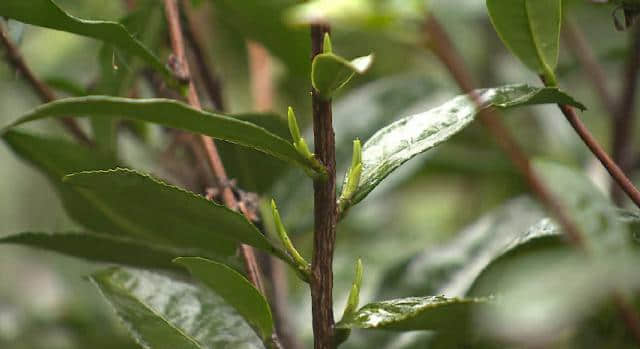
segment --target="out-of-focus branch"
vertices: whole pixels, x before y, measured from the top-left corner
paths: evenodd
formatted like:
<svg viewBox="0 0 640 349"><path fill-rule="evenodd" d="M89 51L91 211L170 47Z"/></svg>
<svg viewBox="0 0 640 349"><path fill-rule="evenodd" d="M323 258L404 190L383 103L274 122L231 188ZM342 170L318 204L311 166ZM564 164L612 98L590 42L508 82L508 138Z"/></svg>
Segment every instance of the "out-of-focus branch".
<svg viewBox="0 0 640 349"><path fill-rule="evenodd" d="M7 59L11 66L19 72L28 82L32 88L38 95L43 102L50 102L55 100L56 96L49 86L37 78L31 69L27 65L17 47L10 39L4 27L0 23L0 41L6 50ZM65 129L79 142L86 145L93 145L92 141L80 127L74 119L66 118L59 119Z"/></svg>
<svg viewBox="0 0 640 349"><path fill-rule="evenodd" d="M525 177L532 191L555 217L563 228L572 244L580 249L584 249L584 238L582 233L566 214L564 209L546 188L532 169L528 158L496 116L496 112L489 111L479 114L480 121L487 127L494 137ZM462 59L457 52L450 38L444 29L433 16L428 15L424 28L429 41L430 47L434 53L448 69L462 90L473 95L474 84L471 76L467 71ZM632 307L620 295L614 294L614 301L628 329L639 344L640 342L640 319ZM474 100L479 101L476 96Z"/></svg>
<svg viewBox="0 0 640 349"><path fill-rule="evenodd" d="M190 49L193 55L195 65L199 73L199 76L210 100L216 110L221 111L225 111L225 106L222 94L222 89L220 80L211 67L208 60L204 43L192 17L191 12L185 1L182 6L181 14L183 15L184 23L184 35L186 42Z"/></svg>
<svg viewBox="0 0 640 349"><path fill-rule="evenodd" d="M257 110L262 112L271 110L273 106L274 89L271 68L271 61L268 53L266 49L256 42L248 41L247 45L249 60L249 65L251 84L251 90L254 102L254 106Z"/></svg>
<svg viewBox="0 0 640 349"><path fill-rule="evenodd" d="M623 73L623 77L622 96L614 118L613 137L613 149L612 156L614 161L619 164L622 171L626 173L632 168L633 156L633 142L634 114L636 102L636 94L638 86L637 82L640 71L640 26L636 25L634 29L631 33L631 41L630 48ZM622 200L622 193L614 186L612 190L614 200L619 204Z"/></svg>
<svg viewBox="0 0 640 349"><path fill-rule="evenodd" d="M507 129L500 120L498 113L494 110L485 110L478 115L479 120L488 130L524 177L532 191L538 198L554 215L566 232L572 243L579 245L583 245L583 236L573 222L569 219L561 205L553 197L533 170L527 156ZM431 50L446 67L463 92L470 94L480 108L481 102L474 93L475 86L472 79L449 37L445 30L433 16L429 16L425 23L424 30Z"/></svg>

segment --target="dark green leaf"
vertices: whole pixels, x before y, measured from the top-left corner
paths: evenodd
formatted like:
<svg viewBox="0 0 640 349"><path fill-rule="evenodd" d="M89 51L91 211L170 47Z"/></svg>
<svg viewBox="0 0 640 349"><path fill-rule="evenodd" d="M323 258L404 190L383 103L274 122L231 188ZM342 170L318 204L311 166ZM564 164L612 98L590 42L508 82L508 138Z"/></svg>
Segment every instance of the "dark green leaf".
<svg viewBox="0 0 640 349"><path fill-rule="evenodd" d="M493 25L499 35L507 47L528 67L538 73L553 78L553 71L557 64L559 49L559 39L560 35L562 4L562 0L487 0L486 2Z"/></svg>
<svg viewBox="0 0 640 349"><path fill-rule="evenodd" d="M214 293L187 283L177 281L149 272L117 268L99 272L91 276L92 281L111 304L120 318L136 341L144 348L155 349L198 348L264 348L260 340L241 316L220 297Z"/></svg>
<svg viewBox="0 0 640 349"><path fill-rule="evenodd" d="M0 15L26 23L72 33L93 38L113 45L131 54L141 58L158 71L169 77L171 73L167 67L148 49L138 40L131 35L121 23L105 21L83 20L66 13L51 0L3 0L0 4Z"/></svg>
<svg viewBox="0 0 640 349"><path fill-rule="evenodd" d="M492 302L487 298L462 299L456 298L447 298L440 296L432 296L430 297L412 297L367 304L351 316L336 324L337 328L351 329L355 328L368 329L379 329L401 331L432 330L455 331L465 330L471 313Z"/></svg>
<svg viewBox="0 0 640 349"><path fill-rule="evenodd" d="M241 214L208 200L203 197L171 185L166 184L150 177L127 169L110 170L82 172L66 176L63 181L72 186L85 195L99 202L108 216L132 236L170 246L189 248L196 248L222 255L233 255L239 242L282 256L280 252Z"/></svg>
<svg viewBox="0 0 640 349"><path fill-rule="evenodd" d="M362 74L368 70L373 61L373 55L366 56L357 58L349 62L343 58L332 53L323 53L314 57L312 65L312 69L311 78L313 87L318 91L321 96L327 99L331 99L337 91L343 87L352 79L355 74Z"/></svg>
<svg viewBox="0 0 640 349"><path fill-rule="evenodd" d="M156 247L150 244L119 237L92 233L57 233L53 234L43 233L23 233L0 238L0 244L17 244L56 252L70 256L85 259L91 261L113 263L145 268L177 269L171 261L181 255L190 254L188 250L172 250Z"/></svg>
<svg viewBox="0 0 640 349"><path fill-rule="evenodd" d="M118 165L112 157L86 147L66 141L37 136L15 131L9 131L3 135L3 139L15 154L32 164L47 176L49 180L57 190L60 198L68 215L78 223L93 231L116 234L126 234L123 229L106 215L100 204L87 197L68 184L62 183L61 178L67 174L87 170L97 170L111 168Z"/></svg>
<svg viewBox="0 0 640 349"><path fill-rule="evenodd" d="M222 264L196 257L177 258L176 263L186 267L194 277L201 281L219 295L224 298L226 302L235 308L246 320L257 328L259 333L264 340L268 340L273 332L273 321L269 305L263 295L242 275L230 268Z"/></svg>
<svg viewBox="0 0 640 349"><path fill-rule="evenodd" d="M283 160L288 161L313 171L310 161L301 156L295 149L291 143L256 125L227 116L194 109L182 103L170 100L160 99L148 99L144 100L102 96L84 97L63 99L43 105L33 110L11 124L8 128L31 121L49 117L63 117L68 115L101 117L108 118L121 118L151 122L165 126L199 133L258 150Z"/></svg>
<svg viewBox="0 0 640 349"><path fill-rule="evenodd" d="M363 167L360 184L350 204L354 205L366 197L380 182L401 165L412 158L440 144L459 132L472 122L479 111L490 107L507 108L536 104L553 103L569 104L583 109L583 106L564 93L554 88L538 88L525 85L512 85L502 87L475 91L482 104L482 108L478 109L475 102L467 95L459 96L439 107L422 113L406 117L395 122L380 130L363 145Z"/></svg>

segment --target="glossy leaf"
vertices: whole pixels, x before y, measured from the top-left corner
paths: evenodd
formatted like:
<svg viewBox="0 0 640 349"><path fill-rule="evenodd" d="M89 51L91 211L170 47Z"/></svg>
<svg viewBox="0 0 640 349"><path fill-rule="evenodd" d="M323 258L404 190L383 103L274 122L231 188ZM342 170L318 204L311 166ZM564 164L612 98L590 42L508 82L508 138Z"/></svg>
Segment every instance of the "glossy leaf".
<svg viewBox="0 0 640 349"><path fill-rule="evenodd" d="M157 247L150 244L119 237L93 233L23 233L0 238L0 244L16 244L55 252L74 257L96 262L113 263L143 268L178 269L171 261L179 256L193 254L193 251L185 250L173 250Z"/></svg>
<svg viewBox="0 0 640 349"><path fill-rule="evenodd" d="M13 127L31 121L51 117L64 117L69 115L101 117L106 118L122 118L132 120L145 121L165 126L203 134L254 149L295 164L313 171L312 164L297 153L291 143L256 125L227 116L194 109L182 103L164 99L135 99L101 96L91 96L89 97L68 98L45 104L31 111L5 128Z"/></svg>
<svg viewBox="0 0 640 349"><path fill-rule="evenodd" d="M244 243L277 255L282 255L243 215L188 191L162 182L151 177L128 169L111 170L82 172L66 176L63 181L95 200L99 201L110 218L129 234L137 238L160 243L164 245L188 248L197 248L223 255L233 255L237 244Z"/></svg>
<svg viewBox="0 0 640 349"><path fill-rule="evenodd" d="M368 70L373 61L373 55L366 56L357 58L351 61L348 61L341 57L332 53L323 53L314 57L312 65L312 69L311 78L313 87L317 90L322 97L329 99L352 79L355 74L362 74Z"/></svg>
<svg viewBox="0 0 640 349"><path fill-rule="evenodd" d="M362 162L363 166L360 184L350 204L354 205L363 199L385 178L400 166L412 158L440 144L462 130L474 120L479 111L490 107L507 108L537 104L553 103L568 104L584 109L582 105L564 93L554 88L538 88L525 85L512 85L502 87L475 91L483 107L478 110L474 101L467 95L461 95L438 107L422 113L409 116L401 119L383 128L366 141L363 147Z"/></svg>
<svg viewBox="0 0 640 349"><path fill-rule="evenodd" d="M261 337L265 340L269 339L273 331L273 321L271 311L269 305L263 295L242 275L225 265L201 258L193 257L177 258L175 262L187 268L191 274L219 295L250 323L256 327Z"/></svg>
<svg viewBox="0 0 640 349"><path fill-rule="evenodd" d="M559 41L562 16L562 0L487 0L486 2L493 25L505 45L528 67L538 73L550 78L554 76L553 71L557 64L559 49Z"/></svg>
<svg viewBox="0 0 640 349"><path fill-rule="evenodd" d="M433 330L454 331L460 331L465 329L471 313L491 303L490 299L484 298L463 299L455 298L447 298L440 296L432 296L430 297L412 297L367 304L350 316L336 324L336 328L347 329L359 328L364 329L377 329L401 331Z"/></svg>
<svg viewBox="0 0 640 349"><path fill-rule="evenodd" d="M29 24L53 29L93 38L113 45L131 54L139 57L167 77L171 76L169 69L148 49L138 40L129 33L123 25L118 22L86 20L72 16L65 12L52 0L3 0L0 4L0 15Z"/></svg>
<svg viewBox="0 0 640 349"><path fill-rule="evenodd" d="M51 184L55 187L67 213L76 222L93 231L114 234L125 234L126 232L106 215L99 203L86 196L71 186L61 182L62 177L68 174L85 170L97 170L111 168L117 166L117 162L110 156L83 146L63 140L48 138L15 131L9 131L2 136L3 140L17 156L30 163L47 176Z"/></svg>
<svg viewBox="0 0 640 349"><path fill-rule="evenodd" d="M115 268L97 272L91 276L91 280L113 307L132 336L141 347L151 349L200 348L264 348L261 341L242 317L219 296L208 290L152 273L130 269Z"/></svg>

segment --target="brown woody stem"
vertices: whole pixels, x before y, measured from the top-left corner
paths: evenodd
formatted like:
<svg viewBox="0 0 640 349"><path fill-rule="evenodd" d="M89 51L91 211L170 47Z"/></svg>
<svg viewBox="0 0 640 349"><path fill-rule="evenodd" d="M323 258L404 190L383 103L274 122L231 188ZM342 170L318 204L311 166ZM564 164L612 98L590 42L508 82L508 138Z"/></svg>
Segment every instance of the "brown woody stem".
<svg viewBox="0 0 640 349"><path fill-rule="evenodd" d="M312 87L313 126L315 146L315 153L318 160L327 168L327 178L314 180L314 244L312 262L311 288L314 342L314 349L335 349L334 334L334 324L332 290L333 286L333 272L332 268L337 219L335 153L335 140L332 122L332 111L331 100L325 100ZM330 28L326 25L311 25L312 58L323 52L324 34L330 32Z"/></svg>
<svg viewBox="0 0 640 349"><path fill-rule="evenodd" d="M49 86L37 78L33 72L27 65L15 44L11 41L2 25L0 25L0 41L6 49L8 60L12 67L18 71L21 75L25 77L33 89L38 95L43 102L47 103L55 100L56 96ZM93 145L92 141L80 127L74 119L68 117L60 119L62 126L79 142L86 145Z"/></svg>
<svg viewBox="0 0 640 349"><path fill-rule="evenodd" d="M166 15L169 26L170 38L173 51L182 74L189 77L189 67L186 57L177 0L164 0ZM208 164L218 181L219 186L223 192L223 198L225 205L236 210L238 206L234 195L228 184L228 180L225 169L223 165L214 142L210 137L200 135L199 140L204 149L207 156ZM248 278L260 291L264 293L264 288L261 280L258 266L254 252L251 247L245 245L241 245L240 249L247 271ZM202 109L193 81L189 78L189 85L187 98L190 105L198 109Z"/></svg>

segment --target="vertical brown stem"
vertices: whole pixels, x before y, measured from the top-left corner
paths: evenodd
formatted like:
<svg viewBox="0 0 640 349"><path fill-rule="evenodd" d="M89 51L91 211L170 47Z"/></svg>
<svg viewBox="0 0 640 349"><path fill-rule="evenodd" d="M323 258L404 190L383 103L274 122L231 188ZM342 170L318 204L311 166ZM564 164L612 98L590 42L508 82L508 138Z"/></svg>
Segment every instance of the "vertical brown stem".
<svg viewBox="0 0 640 349"><path fill-rule="evenodd" d="M331 349L335 348L334 337L334 325L332 292L333 284L333 273L332 268L337 218L335 158L335 140L332 122L332 113L331 100L325 100L312 88L313 124L315 147L315 153L319 161L326 167L328 175L326 179L319 179L314 181L314 244L312 262L311 291L314 338L314 349ZM331 32L328 25L311 25L312 58L323 51L323 34Z"/></svg>
<svg viewBox="0 0 640 349"><path fill-rule="evenodd" d="M532 169L528 158L502 124L499 119L490 112L480 114L480 119L487 127L515 164L523 173L532 190L543 204L550 210L569 237L569 241L578 248L584 249L584 241L583 234L566 214L564 209L546 188ZM446 32L433 16L428 16L425 25L425 32L429 37L432 50L448 69L460 87L466 92L472 93L474 85L471 76L466 69L462 60ZM617 292L614 296L614 301L629 331L638 343L640 343L640 319L632 306L626 302Z"/></svg>
<svg viewBox="0 0 640 349"><path fill-rule="evenodd" d="M640 26L636 25L632 33L630 49L623 73L624 73L622 97L614 119L613 140L613 149L612 156L614 161L619 164L622 171L626 173L631 169L633 152L632 151L634 120L635 101L636 97L638 76L640 72ZM622 192L617 187L612 187L613 198L617 203L621 203L622 199Z"/></svg>
<svg viewBox="0 0 640 349"><path fill-rule="evenodd" d="M25 77L33 89L38 95L43 102L50 102L55 100L56 96L49 86L37 78L31 69L27 65L18 49L8 36L4 28L0 24L0 41L6 49L8 61L21 75ZM92 145L93 143L83 130L79 126L74 119L66 117L68 118L59 119L64 128L79 142L86 145Z"/></svg>
<svg viewBox="0 0 640 349"><path fill-rule="evenodd" d="M178 5L176 0L164 0L166 15L169 26L170 38L173 51L177 61L177 65L180 70L179 75L189 78L189 67L186 58L180 20ZM236 210L238 206L234 195L228 184L228 179L223 165L214 142L210 137L200 135L199 140L205 151L208 163L216 177L223 192L223 198L225 205ZM264 293L264 289L261 280L254 252L249 246L241 245L240 250L242 256L246 267L249 280L260 290ZM198 109L201 109L200 101L194 86L192 79L189 79L188 100L189 104Z"/></svg>

